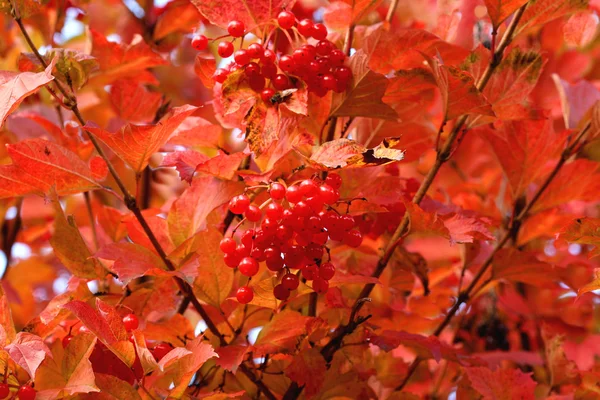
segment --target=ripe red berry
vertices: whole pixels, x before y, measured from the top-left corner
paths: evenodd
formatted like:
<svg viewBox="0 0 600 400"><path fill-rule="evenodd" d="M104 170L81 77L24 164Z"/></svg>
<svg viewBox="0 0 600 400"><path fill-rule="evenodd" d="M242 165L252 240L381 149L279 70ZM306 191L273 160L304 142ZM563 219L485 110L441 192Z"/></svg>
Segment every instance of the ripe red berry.
<svg viewBox="0 0 600 400"><path fill-rule="evenodd" d="M334 68L333 73L335 77L339 82L348 83L352 78L352 73L351 69L345 66L339 66Z"/></svg>
<svg viewBox="0 0 600 400"><path fill-rule="evenodd" d="M315 195L318 191L318 187L316 183L311 179L304 179L299 185L299 190L303 197L311 197Z"/></svg>
<svg viewBox="0 0 600 400"><path fill-rule="evenodd" d="M228 23L227 29L228 33L233 37L240 37L244 36L244 32L245 28L243 22L235 20L232 21Z"/></svg>
<svg viewBox="0 0 600 400"><path fill-rule="evenodd" d="M139 321L137 317L133 314L129 314L125 315L122 320L126 330L129 331L137 329L139 325Z"/></svg>
<svg viewBox="0 0 600 400"><path fill-rule="evenodd" d="M294 50L292 57L295 64L298 65L302 66L307 64L312 60L309 52L302 48L301 48Z"/></svg>
<svg viewBox="0 0 600 400"><path fill-rule="evenodd" d="M277 67L273 64L263 64L261 70L262 75L267 79L273 79L277 74Z"/></svg>
<svg viewBox="0 0 600 400"><path fill-rule="evenodd" d="M242 214L247 210L250 205L250 199L244 194L236 196L230 201L229 205L229 209L232 213L237 214Z"/></svg>
<svg viewBox="0 0 600 400"><path fill-rule="evenodd" d="M355 248L360 246L362 242L362 234L357 230L352 230L345 233L343 238L343 242L347 245Z"/></svg>
<svg viewBox="0 0 600 400"><path fill-rule="evenodd" d="M305 266L301 269L302 276L307 280L312 280L316 278L318 273L318 270L316 265L314 264L310 264Z"/></svg>
<svg viewBox="0 0 600 400"><path fill-rule="evenodd" d="M264 53L264 49L262 45L258 43L252 43L252 44L248 46L247 50L250 57L254 59L258 59L262 58Z"/></svg>
<svg viewBox="0 0 600 400"><path fill-rule="evenodd" d="M272 82L275 89L280 90L284 90L289 88L290 84L289 78L285 75L281 74L277 74L274 78Z"/></svg>
<svg viewBox="0 0 600 400"><path fill-rule="evenodd" d="M232 268L236 268L238 265L241 259L237 253L238 252L233 252L235 253L229 253L225 254L224 259L225 264L229 267Z"/></svg>
<svg viewBox="0 0 600 400"><path fill-rule="evenodd" d="M234 239L230 238L223 238L220 242L220 248L224 253L229 254L234 253L237 245Z"/></svg>
<svg viewBox="0 0 600 400"><path fill-rule="evenodd" d="M238 266L240 273L246 276L251 277L257 274L259 269L259 265L258 263L254 258L250 257L244 257L240 262Z"/></svg>
<svg viewBox="0 0 600 400"><path fill-rule="evenodd" d="M341 229L348 231L354 228L355 223L353 217L349 215L342 215L339 220Z"/></svg>
<svg viewBox="0 0 600 400"><path fill-rule="evenodd" d="M223 83L226 80L229 73L227 70L219 68L220 69L217 69L213 75L213 79L217 82L219 83Z"/></svg>
<svg viewBox="0 0 600 400"><path fill-rule="evenodd" d="M253 291L250 287L246 286L243 286L239 288L238 289L236 293L236 298L240 304L246 304L253 300L254 295Z"/></svg>
<svg viewBox="0 0 600 400"><path fill-rule="evenodd" d="M172 350L172 346L170 344L166 343L162 342L164 343L160 343L153 348L152 353L154 357L158 362Z"/></svg>
<svg viewBox="0 0 600 400"><path fill-rule="evenodd" d="M255 75L260 75L261 71L260 66L255 62L250 62L245 66L244 70L245 70L247 76L251 77Z"/></svg>
<svg viewBox="0 0 600 400"><path fill-rule="evenodd" d="M208 44L208 40L206 36L202 35L196 35L191 39L191 44L193 48L199 51L205 50L207 48Z"/></svg>
<svg viewBox="0 0 600 400"><path fill-rule="evenodd" d="M69 334L64 337L63 336L62 343L63 348L66 348L67 346L73 338L73 336ZM3 396L0 396L0 400L2 397Z"/></svg>
<svg viewBox="0 0 600 400"><path fill-rule="evenodd" d="M328 32L326 26L320 23L318 23L313 25L311 32L311 36L316 39L322 41L320 40L325 40L327 37Z"/></svg>
<svg viewBox="0 0 600 400"><path fill-rule="evenodd" d="M234 47L232 43L224 41L225 42L220 42L218 46L217 51L220 56L224 58L230 57L233 53L234 51Z"/></svg>
<svg viewBox="0 0 600 400"><path fill-rule="evenodd" d="M341 187L342 183L342 179L339 174L333 173L328 173L326 180L325 178L325 183L330 186L334 189L338 189Z"/></svg>
<svg viewBox="0 0 600 400"><path fill-rule="evenodd" d="M265 64L273 64L276 60L276 53L269 49L265 49L263 53L261 58L261 62Z"/></svg>
<svg viewBox="0 0 600 400"><path fill-rule="evenodd" d="M267 258L266 261L267 268L272 271L276 272L282 269L284 265L284 261L281 257L281 255L277 255L272 258Z"/></svg>
<svg viewBox="0 0 600 400"><path fill-rule="evenodd" d="M319 277L314 279L312 283L312 287L314 291L320 294L326 293L328 291L329 285L328 281L322 278Z"/></svg>
<svg viewBox="0 0 600 400"><path fill-rule="evenodd" d="M19 400L34 400L36 397L36 391L33 387L25 385L22 385L18 390L17 395Z"/></svg>
<svg viewBox="0 0 600 400"><path fill-rule="evenodd" d="M286 193L286 189L285 186L279 183L276 182L271 184L269 189L269 193L272 199L276 200L280 200L284 198Z"/></svg>
<svg viewBox="0 0 600 400"><path fill-rule="evenodd" d="M242 66L248 64L251 60L250 54L249 54L247 50L243 49L239 50L234 53L234 59L237 64Z"/></svg>
<svg viewBox="0 0 600 400"><path fill-rule="evenodd" d="M291 203L296 203L302 199L302 194L298 186L290 186L292 187L288 187L286 194L286 199Z"/></svg>
<svg viewBox="0 0 600 400"><path fill-rule="evenodd" d="M239 260L240 260L245 257L249 256L251 251L251 247L247 247L243 244L239 244L236 248L236 254Z"/></svg>
<svg viewBox="0 0 600 400"><path fill-rule="evenodd" d="M246 211L244 213L245 218L249 221L252 222L257 222L261 220L262 216L262 210L258 207L254 205L250 205Z"/></svg>
<svg viewBox="0 0 600 400"><path fill-rule="evenodd" d="M335 266L331 263L328 262L321 265L319 270L319 274L320 278L321 278L328 281L329 280L335 275Z"/></svg>
<svg viewBox="0 0 600 400"><path fill-rule="evenodd" d="M268 88L261 91L261 98L263 101L264 102L268 104L271 104L271 99L275 94L276 93L274 89Z"/></svg>
<svg viewBox="0 0 600 400"><path fill-rule="evenodd" d="M278 14L277 21L278 21L278 25L283 29L289 29L293 27L295 23L295 16L292 12L286 11L282 11Z"/></svg>
<svg viewBox="0 0 600 400"><path fill-rule="evenodd" d="M312 209L307 203L303 201L298 201L294 206L292 210L294 214L298 217L308 217L312 215L313 214L313 210Z"/></svg>
<svg viewBox="0 0 600 400"><path fill-rule="evenodd" d="M264 89L266 82L265 78L262 75L258 74L254 74L249 77L249 87L256 92L260 92Z"/></svg>
<svg viewBox="0 0 600 400"><path fill-rule="evenodd" d="M277 284L274 288L273 292L275 297L279 300L284 301L288 299L290 295L290 291L281 284Z"/></svg>
<svg viewBox="0 0 600 400"><path fill-rule="evenodd" d="M282 216L283 212L283 208L280 204L273 202L267 206L266 213L267 216L275 220L280 220Z"/></svg>
<svg viewBox="0 0 600 400"><path fill-rule="evenodd" d="M9 396L10 392L10 388L8 384L4 383L0 383L0 399L4 399Z"/></svg>
<svg viewBox="0 0 600 400"><path fill-rule="evenodd" d="M295 64L296 64L295 60L292 56L286 55L285 55L280 58L279 65L282 71L287 72L293 72L295 68Z"/></svg>
<svg viewBox="0 0 600 400"><path fill-rule="evenodd" d="M281 285L288 290L294 290L298 288L299 284L299 280L298 276L290 273L286 273L282 278Z"/></svg>
<svg viewBox="0 0 600 400"><path fill-rule="evenodd" d="M322 87L328 90L335 90L337 86L337 82L332 74L328 73L330 74L326 74L321 77L321 82L320 82Z"/></svg>
<svg viewBox="0 0 600 400"><path fill-rule="evenodd" d="M314 25L312 21L308 19L302 19L298 24L298 30L301 35L302 35L306 38L310 38L312 35L313 31L313 27Z"/></svg>
<svg viewBox="0 0 600 400"><path fill-rule="evenodd" d="M318 42L316 46L316 50L317 54L321 56L325 56L331 53L331 51L335 49L335 47L332 42L331 42L327 40L322 40Z"/></svg>
<svg viewBox="0 0 600 400"><path fill-rule="evenodd" d="M332 67L333 66L339 66L343 65L346 56L343 51L338 49L334 49L330 54L328 57L330 58Z"/></svg>

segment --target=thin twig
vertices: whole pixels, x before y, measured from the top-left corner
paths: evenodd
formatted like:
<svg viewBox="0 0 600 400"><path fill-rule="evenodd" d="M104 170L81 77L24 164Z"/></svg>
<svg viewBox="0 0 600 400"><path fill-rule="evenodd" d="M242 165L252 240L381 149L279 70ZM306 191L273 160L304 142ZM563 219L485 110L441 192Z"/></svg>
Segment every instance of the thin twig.
<svg viewBox="0 0 600 400"><path fill-rule="evenodd" d="M12 249L16 240L19 231L22 225L21 212L23 198L18 198L16 206L16 213L15 218L11 221L7 221L5 220L2 226L2 233L3 237L2 250L6 259L6 264L4 270L0 276L0 280L4 279L8 273L12 255Z"/></svg>
<svg viewBox="0 0 600 400"><path fill-rule="evenodd" d="M89 218L90 222L90 226L92 231L93 238L95 249L98 250L99 248L98 236L97 233L95 219L93 212L91 201L91 197L90 192L84 192L84 197Z"/></svg>

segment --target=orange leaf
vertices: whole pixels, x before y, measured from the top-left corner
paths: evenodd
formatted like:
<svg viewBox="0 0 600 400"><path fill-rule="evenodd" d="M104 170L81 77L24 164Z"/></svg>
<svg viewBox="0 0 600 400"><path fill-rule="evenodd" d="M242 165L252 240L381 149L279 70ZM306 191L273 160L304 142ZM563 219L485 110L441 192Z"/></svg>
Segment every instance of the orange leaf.
<svg viewBox="0 0 600 400"><path fill-rule="evenodd" d="M173 134L176 128L189 116L198 109L189 105L172 109L157 125L140 125L128 124L122 128L116 133L111 133L100 128L86 126L86 129L100 139L110 148L138 174L148 165L149 158L161 148L169 139Z"/></svg>
<svg viewBox="0 0 600 400"><path fill-rule="evenodd" d="M213 88L215 83L213 76L216 70L216 60L212 55L199 53L195 59L194 66L194 70L196 74L204 86L208 88Z"/></svg>
<svg viewBox="0 0 600 400"><path fill-rule="evenodd" d="M536 286L542 286L549 285L559 280L558 271L550 264L539 260L533 253L521 251L512 248L500 249L494 258L492 266L493 276L496 279L505 279L514 282L521 282Z"/></svg>
<svg viewBox="0 0 600 400"><path fill-rule="evenodd" d="M415 350L420 357L429 359L433 359L438 362L442 359L456 361L460 360L456 353L455 349L444 343L434 336L425 336L402 331L396 331L386 330L371 339L371 343L388 352L402 345L409 347Z"/></svg>
<svg viewBox="0 0 600 400"><path fill-rule="evenodd" d="M4 125L7 116L13 112L27 96L31 95L41 87L53 80L52 72L56 59L54 59L43 72L34 73L30 72L17 73L5 71L0 71L0 126Z"/></svg>
<svg viewBox="0 0 600 400"><path fill-rule="evenodd" d="M269 1L259 0L190 0L198 9L211 23L221 27L225 29L230 21L235 20L244 23L246 30L252 30L258 25L264 24L277 17L278 13L282 10L288 9L291 10L296 0L273 0Z"/></svg>
<svg viewBox="0 0 600 400"><path fill-rule="evenodd" d="M527 0L485 0L485 4L487 8L488 14L490 18L495 29L497 30L501 23L505 20L524 4L527 3Z"/></svg>
<svg viewBox="0 0 600 400"><path fill-rule="evenodd" d="M234 345L230 345L219 348L217 351L218 357L215 361L216 365L217 365L226 370L230 371L235 372L244 359L246 354L252 350L252 346Z"/></svg>
<svg viewBox="0 0 600 400"><path fill-rule="evenodd" d="M13 322L11 310L9 303L2 284L0 282L0 346L3 347L7 344L11 343L15 339L16 335L15 327Z"/></svg>
<svg viewBox="0 0 600 400"><path fill-rule="evenodd" d="M367 149L361 144L353 140L343 138L327 142L318 147L313 153L310 158L310 162L323 169L331 169L347 167L365 167L379 165L383 165L404 159L404 151L392 148L398 143L399 138L387 138L375 148Z"/></svg>
<svg viewBox="0 0 600 400"><path fill-rule="evenodd" d="M465 369L473 388L483 395L483 400L511 400L515 399L528 400L535 400L534 390L537 384L531 377L531 373L527 374L517 369L505 369L507 370L498 369L494 371L484 367L473 367Z"/></svg>
<svg viewBox="0 0 600 400"><path fill-rule="evenodd" d="M527 7L515 32L516 35L523 31L528 30L563 16L585 8L589 5L587 0L566 0L562 1L550 0L537 0L535 1L530 1L530 3Z"/></svg>
<svg viewBox="0 0 600 400"><path fill-rule="evenodd" d="M552 77L557 88L561 102L564 121L567 128L576 129L586 120L586 116L591 110L600 100L600 90L594 85L586 80L582 80L574 84L564 81L557 75L553 73Z"/></svg>
<svg viewBox="0 0 600 400"><path fill-rule="evenodd" d="M141 122L152 121L161 102L162 96L159 92L148 91L144 85L128 79L120 79L112 84L110 90L110 100L117 113L122 119L130 121Z"/></svg>
<svg viewBox="0 0 600 400"><path fill-rule="evenodd" d="M121 243L111 243L102 247L94 256L100 259L115 261L110 265L106 266L117 275L119 280L125 284L128 284L133 279L146 275L154 275L159 271L166 271L166 267L160 257L145 247L138 244L125 242Z"/></svg>
<svg viewBox="0 0 600 400"><path fill-rule="evenodd" d="M47 355L48 356L53 356L43 340L43 339L36 335L25 332L19 332L13 342L9 345L5 347L12 359L24 369L33 380L35 377L36 371Z"/></svg>
<svg viewBox="0 0 600 400"><path fill-rule="evenodd" d="M160 16L153 30L153 38L157 41L174 32L180 32L187 33L197 26L198 21L201 17L195 6L186 0L180 0L167 3L165 11Z"/></svg>
<svg viewBox="0 0 600 400"><path fill-rule="evenodd" d="M369 69L368 65L369 61L368 55L362 50L358 50L350 59L348 65L352 69L353 75L353 81L352 86L346 93L339 96L334 101L330 115L334 117L346 116L350 117L365 116L371 118L377 118L393 120L397 119L398 115L391 107L383 102L382 99L386 91L389 81L386 77Z"/></svg>
<svg viewBox="0 0 600 400"><path fill-rule="evenodd" d="M578 289L578 296L580 296L585 293L600 289L600 268L595 268L594 271L594 277L593 281L592 281Z"/></svg>
<svg viewBox="0 0 600 400"><path fill-rule="evenodd" d="M293 359L291 363L285 370L285 375L300 386L304 386L306 398L310 399L320 391L324 383L327 370L326 362L317 348L309 348L298 353Z"/></svg>
<svg viewBox="0 0 600 400"><path fill-rule="evenodd" d="M576 243L581 244L595 246L594 250L589 254L590 258L595 257L600 255L600 218L592 218L586 217L584 218L579 218L571 222L568 226L564 227L560 235L560 238L572 243Z"/></svg>
<svg viewBox="0 0 600 400"><path fill-rule="evenodd" d="M179 173L181 179L191 184L196 168L201 163L206 161L210 158L204 154L194 150L187 150L183 151L177 151L169 153L164 157L160 167L174 167Z"/></svg>
<svg viewBox="0 0 600 400"><path fill-rule="evenodd" d="M286 309L280 313L276 314L270 322L264 326L260 332L254 345L256 349L255 354L264 354L278 352L285 352L295 347L299 336L306 332L306 325L311 319L311 317L306 317L297 312Z"/></svg>
<svg viewBox="0 0 600 400"><path fill-rule="evenodd" d="M586 12L578 12L571 16L563 28L565 42L573 46L580 47L584 47L592 41L597 30L598 24L598 18L594 13Z"/></svg>

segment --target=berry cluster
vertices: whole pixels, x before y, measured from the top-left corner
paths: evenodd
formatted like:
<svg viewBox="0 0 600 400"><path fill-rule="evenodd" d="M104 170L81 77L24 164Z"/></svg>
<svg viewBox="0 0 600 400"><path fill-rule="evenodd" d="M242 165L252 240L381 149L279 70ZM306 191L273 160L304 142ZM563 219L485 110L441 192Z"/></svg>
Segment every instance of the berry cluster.
<svg viewBox="0 0 600 400"><path fill-rule="evenodd" d="M37 391L32 387L28 385L23 385L18 388L17 393L16 399L21 400L35 400ZM10 395L10 387L8 383L4 382L5 383L0 383L0 399L7 399Z"/></svg>
<svg viewBox="0 0 600 400"><path fill-rule="evenodd" d="M274 103L273 98L277 91L295 88L300 80L305 83L309 91L321 97L326 95L328 91L344 92L352 78L352 70L344 65L347 55L327 39L328 32L325 25L306 19L297 21L293 13L283 10L273 24L273 30L280 29L287 35L290 30L300 35L304 43L293 50L291 54L278 54L276 42L252 43L246 48L241 48L235 51L233 42L247 33L243 23L239 21L230 21L227 30L233 41L223 41L218 44L217 52L224 59L233 55L234 61L228 67L217 69L213 77L216 82L223 83L231 72L243 70L249 86L258 93L266 104ZM208 47L208 39L203 35L196 35L192 40L192 46L199 51Z"/></svg>
<svg viewBox="0 0 600 400"><path fill-rule="evenodd" d="M89 359L92 365L94 372L112 375L124 380L133 385L136 380L142 379L144 375L141 363L136 353L136 359L131 369L109 349L102 343L98 341ZM127 314L122 319L123 325L129 333L139 327L139 319L133 314ZM153 348L151 352L158 361L173 349L168 343L160 343ZM66 348L74 336L71 333L62 338L62 346ZM79 333L90 333L89 329L83 325L79 329ZM133 344L134 340L132 335L129 339Z"/></svg>
<svg viewBox="0 0 600 400"><path fill-rule="evenodd" d="M290 292L298 288L301 277L308 281L312 281L312 289L318 293L326 293L329 287L328 281L334 276L336 269L332 263L323 259L326 251L330 253L327 244L329 240L341 242L352 247L358 247L362 242L362 235L359 230L354 229L355 221L351 215L341 215L330 206L339 201L340 195L338 190L342 182L339 175L330 173L323 183L314 179L307 179L286 188L283 184L276 182L270 184L268 191L270 198L260 206L252 204L249 197L245 194L234 197L229 204L230 211L236 214L242 214L245 220L255 223L255 228L246 230L241 236L239 245L233 237L225 237L220 244L220 249L225 253L224 260L229 267L238 269L243 276L251 277L259 273L259 262L265 262L268 269L279 274L280 283L274 287L274 296L281 301L286 300L290 296ZM248 285L238 288L236 299L243 305L253 300L253 291ZM292 270L300 271L295 274Z"/></svg>

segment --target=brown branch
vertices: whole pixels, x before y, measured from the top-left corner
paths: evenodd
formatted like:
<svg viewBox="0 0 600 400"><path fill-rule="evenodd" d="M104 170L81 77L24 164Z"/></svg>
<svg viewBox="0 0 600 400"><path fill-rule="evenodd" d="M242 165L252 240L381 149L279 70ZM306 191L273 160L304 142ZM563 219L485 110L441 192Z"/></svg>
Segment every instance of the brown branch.
<svg viewBox="0 0 600 400"><path fill-rule="evenodd" d="M397 7L399 3L399 0L392 0L392 3L391 3L387 13L385 21L388 23L391 23Z"/></svg>
<svg viewBox="0 0 600 400"><path fill-rule="evenodd" d="M88 214L89 219L90 221L90 225L92 232L95 249L98 250L99 248L99 244L95 220L91 203L91 197L90 192L84 192L84 197Z"/></svg>
<svg viewBox="0 0 600 400"><path fill-rule="evenodd" d="M500 240L496 244L492 252L483 263L471 282L465 290L459 293L457 300L444 319L436 329L432 335L439 336L448 325L456 314L463 303L467 303L472 296L476 288L483 277L489 270L495 256L509 241L511 237L515 237L522 223L527 217L529 212L549 186L570 157L571 158L580 148L579 143L590 129L592 123L588 122L573 142L564 149L558 162L553 169L540 186L532 198L517 216L511 222L507 230ZM403 389L422 360L417 358L412 363L403 381L395 390Z"/></svg>
<svg viewBox="0 0 600 400"><path fill-rule="evenodd" d="M7 221L5 220L1 228L3 237L2 250L5 256L6 260L6 264L4 270L0 276L0 280L5 278L8 272L12 256L12 249L16 240L19 231L22 225L21 212L22 205L23 199L19 198L16 205L16 214L15 218L11 221Z"/></svg>

